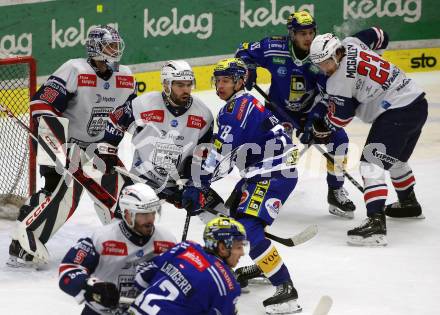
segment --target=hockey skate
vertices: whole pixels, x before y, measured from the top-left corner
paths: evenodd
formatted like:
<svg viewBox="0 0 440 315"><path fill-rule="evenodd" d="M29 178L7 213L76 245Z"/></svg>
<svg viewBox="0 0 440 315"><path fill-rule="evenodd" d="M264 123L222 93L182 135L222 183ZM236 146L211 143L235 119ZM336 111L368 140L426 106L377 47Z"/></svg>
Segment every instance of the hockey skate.
<svg viewBox="0 0 440 315"><path fill-rule="evenodd" d="M385 206L385 213L388 217L397 218L423 219L426 217L423 215L421 207L416 198L414 191L413 190L405 200L400 200L389 205Z"/></svg>
<svg viewBox="0 0 440 315"><path fill-rule="evenodd" d="M354 218L354 211L356 208L353 202L348 198L348 194L346 190L342 187L338 189L333 189L329 187L328 193L327 200L329 204L329 212L334 215L350 219Z"/></svg>
<svg viewBox="0 0 440 315"><path fill-rule="evenodd" d="M384 212L380 212L372 215L367 218L360 226L348 231L347 233L348 237L348 244L352 245L365 246L383 246L387 245L386 234L387 233L386 226L386 218Z"/></svg>
<svg viewBox="0 0 440 315"><path fill-rule="evenodd" d="M34 256L28 253L23 249L18 241L19 240L12 240L12 241L9 247L9 255L10 255L6 263L7 266L13 268L32 268L36 267L36 265L33 261Z"/></svg>
<svg viewBox="0 0 440 315"><path fill-rule="evenodd" d="M267 279L259 267L255 264L247 266L241 267L235 270L235 274L238 282L239 282L241 289L245 288L250 284L270 284L270 283L269 279Z"/></svg>
<svg viewBox="0 0 440 315"><path fill-rule="evenodd" d="M275 294L271 297L263 301L263 304L265 308L266 314L292 314L297 313L302 311L302 308L297 304L297 300L298 296L296 289L295 289L291 280L284 283L277 286Z"/></svg>

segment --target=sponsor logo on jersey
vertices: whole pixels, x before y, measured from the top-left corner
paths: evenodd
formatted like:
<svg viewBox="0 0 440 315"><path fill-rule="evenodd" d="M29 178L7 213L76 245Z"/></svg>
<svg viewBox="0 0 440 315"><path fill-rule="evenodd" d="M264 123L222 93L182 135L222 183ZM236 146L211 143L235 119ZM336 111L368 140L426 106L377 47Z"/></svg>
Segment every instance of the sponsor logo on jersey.
<svg viewBox="0 0 440 315"><path fill-rule="evenodd" d="M101 254L101 255L110 256L127 256L128 254L128 250L126 242L122 242L111 240L102 243L103 248Z"/></svg>
<svg viewBox="0 0 440 315"><path fill-rule="evenodd" d="M187 121L187 127L192 128L201 129L205 127L206 125L206 121L201 116L189 115Z"/></svg>
<svg viewBox="0 0 440 315"><path fill-rule="evenodd" d="M153 251L155 254L159 254L163 253L167 251L175 246L175 243L167 241L154 241L153 243L153 247L154 247Z"/></svg>
<svg viewBox="0 0 440 315"><path fill-rule="evenodd" d="M110 83L108 82L104 82L103 87L104 89L108 90L110 87Z"/></svg>
<svg viewBox="0 0 440 315"><path fill-rule="evenodd" d="M273 63L276 64L286 64L286 59L282 57L273 57L272 60Z"/></svg>
<svg viewBox="0 0 440 315"><path fill-rule="evenodd" d="M78 250L73 261L76 264L82 264L84 260L87 256L87 252L84 252L86 251L79 249L81 250Z"/></svg>
<svg viewBox="0 0 440 315"><path fill-rule="evenodd" d="M290 88L289 101L294 102L298 102L304 95L306 91L306 83L305 78L301 75L292 75L291 77Z"/></svg>
<svg viewBox="0 0 440 315"><path fill-rule="evenodd" d="M210 266L210 264L197 250L192 247L190 247L177 257L186 261L195 267L198 271L202 272Z"/></svg>
<svg viewBox="0 0 440 315"><path fill-rule="evenodd" d="M100 94L96 94L96 99L95 103L100 104L98 103L105 102L115 102L116 100L116 98L114 97L110 97L104 96Z"/></svg>
<svg viewBox="0 0 440 315"><path fill-rule="evenodd" d="M281 200L276 198L270 198L265 202L265 206L268 211L269 215L274 219L278 216L280 208L281 208L282 204Z"/></svg>
<svg viewBox="0 0 440 315"><path fill-rule="evenodd" d="M235 286L234 287L234 282L224 267L219 261L215 261L214 264L220 272L220 273L224 279L230 291L234 290Z"/></svg>
<svg viewBox="0 0 440 315"><path fill-rule="evenodd" d="M145 122L161 122L161 124L164 120L164 111L162 110L153 110L149 111L143 112L140 113L141 119Z"/></svg>
<svg viewBox="0 0 440 315"><path fill-rule="evenodd" d="M92 137L99 135L105 128L107 123L109 114L113 111L113 107L96 107L92 109L92 112L90 116L90 119L87 126L87 133Z"/></svg>
<svg viewBox="0 0 440 315"><path fill-rule="evenodd" d="M382 108L386 110L390 107L391 107L391 103L387 102L389 101L383 100L382 99L381 106Z"/></svg>
<svg viewBox="0 0 440 315"><path fill-rule="evenodd" d="M250 45L250 49L248 50L254 50L260 48L260 42L255 42Z"/></svg>
<svg viewBox="0 0 440 315"><path fill-rule="evenodd" d="M283 77L287 75L287 68L283 66L277 68L277 72L278 76Z"/></svg>
<svg viewBox="0 0 440 315"><path fill-rule="evenodd" d="M282 263L282 260L274 246L271 246L263 255L257 258L257 264L263 272L264 274L269 275L277 271L277 270Z"/></svg>
<svg viewBox="0 0 440 315"><path fill-rule="evenodd" d="M96 87L97 85L97 76L93 74L79 74L78 77L78 86L91 87Z"/></svg>
<svg viewBox="0 0 440 315"><path fill-rule="evenodd" d="M259 214L262 203L270 185L270 181L266 180L267 181L262 181L257 183L256 187L251 197L247 207L245 211L245 213L250 215L253 216L258 216Z"/></svg>
<svg viewBox="0 0 440 315"><path fill-rule="evenodd" d="M236 117L239 122L243 117L243 116L246 106L248 100L245 98L243 98L238 110Z"/></svg>
<svg viewBox="0 0 440 315"><path fill-rule="evenodd" d="M244 191L243 191L241 196L240 199L239 205L241 205L245 203L249 196L249 192L246 190Z"/></svg>
<svg viewBox="0 0 440 315"><path fill-rule="evenodd" d="M116 75L116 88L128 88L133 89L134 87L134 79L132 76Z"/></svg>

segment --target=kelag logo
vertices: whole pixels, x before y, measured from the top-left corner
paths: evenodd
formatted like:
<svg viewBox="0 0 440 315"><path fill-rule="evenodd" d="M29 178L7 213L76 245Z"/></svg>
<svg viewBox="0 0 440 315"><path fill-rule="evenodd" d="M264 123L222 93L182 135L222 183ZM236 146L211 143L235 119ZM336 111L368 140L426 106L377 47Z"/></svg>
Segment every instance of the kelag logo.
<svg viewBox="0 0 440 315"><path fill-rule="evenodd" d="M437 63L437 61L435 57L433 56L425 56L424 52L420 57L415 57L411 59L411 68L424 68L426 67L430 68L434 67Z"/></svg>

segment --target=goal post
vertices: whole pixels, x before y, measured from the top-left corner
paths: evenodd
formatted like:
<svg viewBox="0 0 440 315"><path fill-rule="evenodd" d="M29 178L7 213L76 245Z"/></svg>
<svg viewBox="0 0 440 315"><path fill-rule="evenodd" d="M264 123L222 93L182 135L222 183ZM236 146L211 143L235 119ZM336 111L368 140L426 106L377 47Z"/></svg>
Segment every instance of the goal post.
<svg viewBox="0 0 440 315"><path fill-rule="evenodd" d="M36 186L36 145L31 140L28 134L3 113L0 112L0 206L9 204L19 207L29 195L35 192ZM34 128L30 113L30 103L31 97L36 93L36 63L35 59L29 56L17 56L0 59L0 103L11 111L33 130Z"/></svg>

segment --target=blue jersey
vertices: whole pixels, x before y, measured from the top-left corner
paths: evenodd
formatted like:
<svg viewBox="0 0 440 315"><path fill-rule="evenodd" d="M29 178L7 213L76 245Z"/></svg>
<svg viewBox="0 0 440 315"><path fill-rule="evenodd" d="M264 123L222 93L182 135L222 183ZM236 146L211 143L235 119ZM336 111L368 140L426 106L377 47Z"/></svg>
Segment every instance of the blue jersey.
<svg viewBox="0 0 440 315"><path fill-rule="evenodd" d="M311 63L308 54L302 61L296 57L289 39L287 36L274 36L265 38L260 41L248 43L242 43L237 51L236 56L242 59L248 64L252 64L266 68L271 74L271 84L269 92L269 98L278 106L284 109L291 111L293 116L300 116L301 113L306 113L310 111L314 102L314 96L318 94L319 90L325 88L326 76L320 72L319 68Z"/></svg>
<svg viewBox="0 0 440 315"><path fill-rule="evenodd" d="M211 172L214 179L225 176L231 169L230 165L236 165L240 171L242 177L257 181L279 176L283 170L295 168L297 157L297 149L288 135L284 132L284 128L279 124L279 120L254 97L250 94L240 90L221 109L217 117L218 133L214 137L214 148L205 162L205 169Z"/></svg>
<svg viewBox="0 0 440 315"><path fill-rule="evenodd" d="M236 301L242 291L231 270L224 262L217 257L206 252L200 245L190 242L182 242L167 252L155 258L150 262L140 266L135 280L140 289L146 289L136 299L129 309L129 314L151 314L162 315L166 314L195 315L201 314L208 315L231 315L236 314Z"/></svg>

